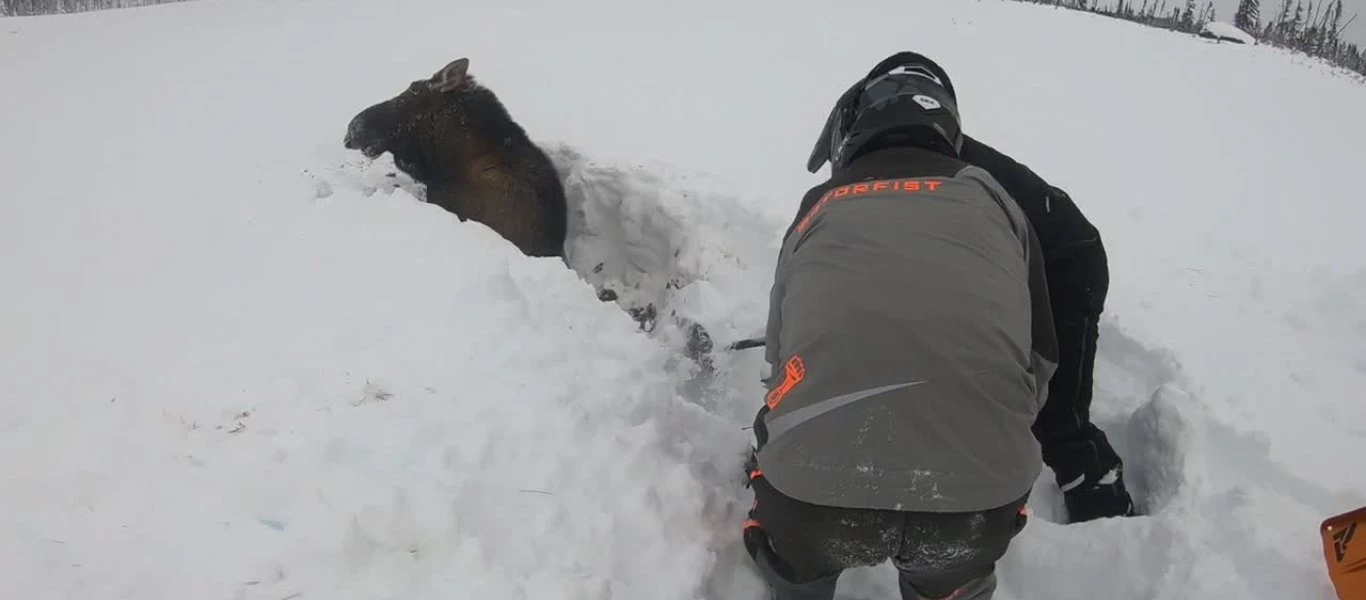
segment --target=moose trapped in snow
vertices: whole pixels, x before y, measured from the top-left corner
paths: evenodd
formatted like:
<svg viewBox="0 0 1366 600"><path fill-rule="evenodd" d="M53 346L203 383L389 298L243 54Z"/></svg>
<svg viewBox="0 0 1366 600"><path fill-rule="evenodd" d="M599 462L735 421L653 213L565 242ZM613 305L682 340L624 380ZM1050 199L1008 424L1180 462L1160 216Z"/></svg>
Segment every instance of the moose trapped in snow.
<svg viewBox="0 0 1366 600"><path fill-rule="evenodd" d="M373 159L390 151L398 168L427 187L427 200L463 219L484 223L529 256L563 256L567 224L567 204L561 178L546 153L532 142L522 127L514 121L497 97L468 74L469 60L461 57L439 70L430 79L416 80L397 96L362 110L349 123L343 145Z"/></svg>

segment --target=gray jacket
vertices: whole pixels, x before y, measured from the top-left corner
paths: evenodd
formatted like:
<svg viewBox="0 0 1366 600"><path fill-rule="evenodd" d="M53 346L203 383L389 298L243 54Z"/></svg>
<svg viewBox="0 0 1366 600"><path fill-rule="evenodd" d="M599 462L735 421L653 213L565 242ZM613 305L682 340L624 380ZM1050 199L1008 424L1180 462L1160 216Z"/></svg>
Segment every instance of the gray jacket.
<svg viewBox="0 0 1366 600"><path fill-rule="evenodd" d="M1003 506L1028 494L1043 465L1031 427L1044 401L1057 360L1057 348L1039 245L1024 214L1003 188L983 169L913 150L888 150L870 155L809 195L781 248L772 289L766 343L771 372L765 404L756 419L757 467L776 489L798 500L830 506L936 512L976 511Z"/></svg>

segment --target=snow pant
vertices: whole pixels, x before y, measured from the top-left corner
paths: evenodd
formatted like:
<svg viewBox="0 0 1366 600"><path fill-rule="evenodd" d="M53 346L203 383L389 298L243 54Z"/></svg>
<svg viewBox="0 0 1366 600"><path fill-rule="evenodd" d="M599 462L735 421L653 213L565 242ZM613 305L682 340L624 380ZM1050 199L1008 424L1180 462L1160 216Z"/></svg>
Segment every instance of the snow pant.
<svg viewBox="0 0 1366 600"><path fill-rule="evenodd" d="M1090 411L1093 395L1093 374L1098 338L1098 326L1108 288L1108 265L1103 245L1098 238L1091 242L1073 247L1066 257L1059 257L1049 266L1050 294L1060 353L1058 368L1050 382L1048 397L1034 423L1033 432L1041 446L1043 461L1054 471L1059 487L1083 479L1094 482L1107 472L1120 466L1122 461L1103 432L1091 422Z"/></svg>
<svg viewBox="0 0 1366 600"><path fill-rule="evenodd" d="M744 529L745 546L772 591L772 600L833 600L839 577L845 569L879 565L889 559L898 571L900 595L903 600L990 600L997 586L995 567L1027 520L1024 509L1028 495L1009 505L987 511L958 513L935 513L843 508L810 504L785 496L760 476L750 479L755 501Z"/></svg>

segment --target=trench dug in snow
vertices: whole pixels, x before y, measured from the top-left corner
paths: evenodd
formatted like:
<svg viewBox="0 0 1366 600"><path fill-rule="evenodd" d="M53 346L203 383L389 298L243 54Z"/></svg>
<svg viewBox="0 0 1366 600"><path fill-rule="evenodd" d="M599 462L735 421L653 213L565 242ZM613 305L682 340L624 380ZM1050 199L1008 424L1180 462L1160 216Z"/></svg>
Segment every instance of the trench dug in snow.
<svg viewBox="0 0 1366 600"><path fill-rule="evenodd" d="M758 215L704 176L667 165L622 165L597 163L573 147L558 145L547 147L562 174L571 206L571 230L567 263L596 290L613 290L618 307L630 313L650 306L659 317L653 330L641 333L666 346L673 357L669 371L679 397L697 413L664 422L678 430L657 432L671 445L698 439L698 422L717 445L680 454L706 487L712 513L685 515L709 528L703 593L708 599L755 598L760 588L734 532L750 499L738 480L739 456L748 442L746 429L760 394L758 379L764 371L760 350L726 351L722 347L737 339L761 334L778 235L785 224ZM1255 559L1229 560L1209 557L1260 519L1259 499L1241 483L1254 473L1277 470L1258 441L1208 419L1186 388L1180 366L1163 349L1150 347L1108 319L1102 323L1092 415L1126 459L1127 479L1143 516L1061 527L1061 498L1046 468L1030 502L1035 518L1001 564L1001 600L1047 597L1055 600L1092 598L1096 586L1105 586L1117 597L1198 597L1203 590L1228 595L1231 586L1287 586L1261 574ZM868 600L896 597L895 575L887 565L853 571L841 581L841 600ZM401 176L391 177L382 160L347 182L368 194L401 189L419 200L423 191ZM715 341L710 373L686 358L687 322L700 323ZM1231 504L1226 519L1191 527L1188 512L1199 511L1210 496ZM1122 565L1154 573L1166 572L1164 578L1113 578L1106 574ZM1288 475L1268 485L1310 487ZM1314 507L1314 493L1303 493L1300 499ZM1303 520L1315 517L1298 506Z"/></svg>

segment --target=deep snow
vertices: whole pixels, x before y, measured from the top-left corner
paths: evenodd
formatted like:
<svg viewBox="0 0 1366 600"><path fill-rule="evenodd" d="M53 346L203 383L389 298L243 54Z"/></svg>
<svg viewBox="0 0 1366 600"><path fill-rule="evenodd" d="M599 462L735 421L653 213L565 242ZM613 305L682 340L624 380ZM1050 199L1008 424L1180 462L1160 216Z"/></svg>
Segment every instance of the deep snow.
<svg viewBox="0 0 1366 600"><path fill-rule="evenodd" d="M1363 385L1366 381L1366 240L1357 231L1366 214L1356 186L1366 134L1366 88L1272 48L1221 44L1067 10L997 0L864 3L868 17L830 3L794 8L712 0L662 6L606 1L473 6L427 0L400 3L205 1L141 9L0 21L0 78L7 92L0 127L0 281L4 281L0 413L0 598L311 598L758 599L758 587L736 538L749 499L738 472L763 374L759 351L720 353L711 378L678 357L679 334L666 324L648 336L616 305L595 299L599 285L621 290L623 306L652 302L705 324L722 344L760 331L777 238L813 177L801 169L832 98L880 57L908 47L934 55L954 76L968 130L1067 188L1105 235L1113 271L1094 413L1119 444L1146 517L1063 527L1049 523L1058 501L1045 472L1033 502L1037 516L1002 565L1002 599L1330 599L1315 527L1327 515L1366 503ZM521 257L488 230L416 201L422 191L340 147L348 118L459 55L558 160L577 210L571 264ZM844 598L893 598L892 574L883 567L853 573L841 587Z"/></svg>

